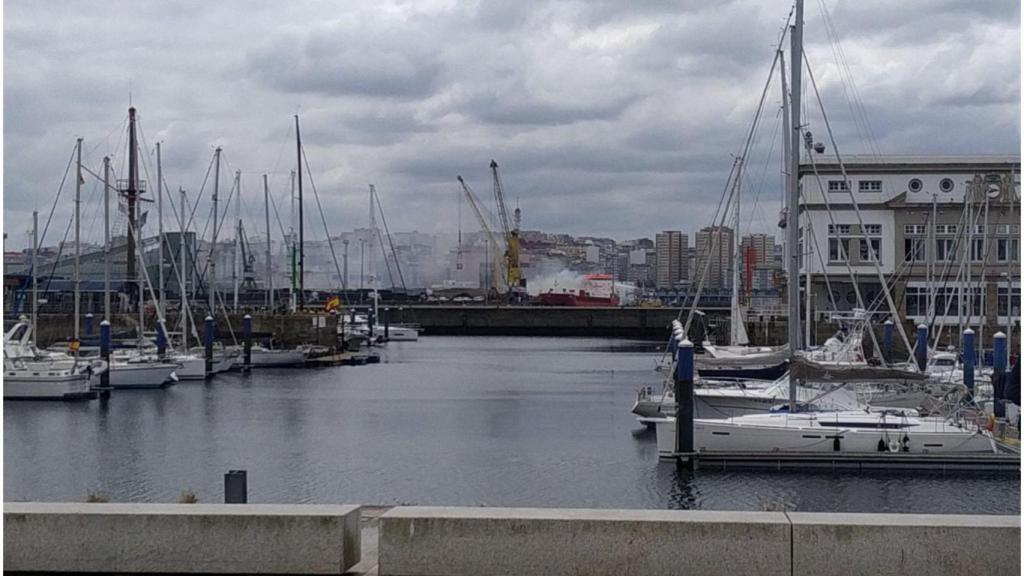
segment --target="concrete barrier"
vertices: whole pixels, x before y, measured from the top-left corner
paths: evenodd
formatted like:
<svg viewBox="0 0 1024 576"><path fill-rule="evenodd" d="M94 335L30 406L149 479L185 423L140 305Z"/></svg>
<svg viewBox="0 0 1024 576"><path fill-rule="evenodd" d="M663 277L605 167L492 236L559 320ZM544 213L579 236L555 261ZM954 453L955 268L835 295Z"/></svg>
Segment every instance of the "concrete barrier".
<svg viewBox="0 0 1024 576"><path fill-rule="evenodd" d="M341 574L360 561L359 506L310 505L138 504L57 503L4 503L4 571L174 573L222 573Z"/></svg>
<svg viewBox="0 0 1024 576"><path fill-rule="evenodd" d="M380 517L379 566L380 575L460 575L567 574L609 575L748 574L790 574L790 528L785 513L624 510L403 507L389 511Z"/></svg>
<svg viewBox="0 0 1024 576"><path fill-rule="evenodd" d="M831 514L787 513L792 523L793 557L793 575L821 576L829 574L914 575L936 575L981 574L987 576L1020 574L1020 516L932 515L910 514Z"/></svg>

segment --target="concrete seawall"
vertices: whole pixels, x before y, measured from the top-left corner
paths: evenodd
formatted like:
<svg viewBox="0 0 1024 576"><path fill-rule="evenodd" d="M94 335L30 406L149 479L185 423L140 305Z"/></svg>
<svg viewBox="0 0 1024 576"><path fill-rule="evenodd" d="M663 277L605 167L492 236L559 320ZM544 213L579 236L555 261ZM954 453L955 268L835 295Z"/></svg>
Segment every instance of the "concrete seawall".
<svg viewBox="0 0 1024 576"><path fill-rule="evenodd" d="M10 572L252 573L315 574L445 575L582 574L705 574L709 575L766 574L824 576L835 574L909 575L1020 574L1020 516L1011 516L557 509L454 507L396 507L377 517L372 511L359 522L358 506L309 505L98 504L6 503L4 507L4 570Z"/></svg>

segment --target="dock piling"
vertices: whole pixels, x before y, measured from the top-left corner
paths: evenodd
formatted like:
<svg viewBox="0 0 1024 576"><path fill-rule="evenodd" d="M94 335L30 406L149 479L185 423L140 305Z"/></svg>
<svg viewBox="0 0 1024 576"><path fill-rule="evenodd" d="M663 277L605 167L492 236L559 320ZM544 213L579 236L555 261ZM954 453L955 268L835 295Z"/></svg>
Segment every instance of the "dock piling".
<svg viewBox="0 0 1024 576"><path fill-rule="evenodd" d="M926 324L922 323L917 326L917 338L914 351L918 367L921 372L925 372L927 368L928 348L928 328Z"/></svg>
<svg viewBox="0 0 1024 576"><path fill-rule="evenodd" d="M383 312L384 332L384 339L387 341L389 338L389 308L384 308Z"/></svg>
<svg viewBox="0 0 1024 576"><path fill-rule="evenodd" d="M892 319L887 319L883 325L883 348L882 350L884 357L885 364L888 365L892 363L892 356L894 332L894 324Z"/></svg>
<svg viewBox="0 0 1024 576"><path fill-rule="evenodd" d="M166 326L164 320L160 320L157 324L156 335L157 352L159 357L162 359L166 356L167 344L167 339Z"/></svg>
<svg viewBox="0 0 1024 576"><path fill-rule="evenodd" d="M84 318L85 318L85 334L88 336L92 336L94 328L94 321L92 313L87 313Z"/></svg>
<svg viewBox="0 0 1024 576"><path fill-rule="evenodd" d="M993 336L993 370L992 374L993 402L993 415L997 418L1005 418L1004 387L1007 359L1007 338L1006 334L1000 331Z"/></svg>
<svg viewBox="0 0 1024 576"><path fill-rule="evenodd" d="M251 370L252 342L252 319L251 315L247 314L243 318L243 371L247 371Z"/></svg>
<svg viewBox="0 0 1024 576"><path fill-rule="evenodd" d="M213 352L214 330L214 319L208 315L204 320L204 331L203 335L204 341L205 371L207 379L213 375Z"/></svg>
<svg viewBox="0 0 1024 576"><path fill-rule="evenodd" d="M106 370L104 370L100 377L101 388L103 389L102 394L109 394L110 382L110 363L111 341L111 326L109 320L105 319L100 323L100 354L102 359L106 364Z"/></svg>
<svg viewBox="0 0 1024 576"><path fill-rule="evenodd" d="M694 451L693 442L693 423L694 409L693 402L694 380L694 353L693 344L684 337L680 339L672 338L678 341L678 360L674 377L674 382L676 406L676 453L690 454Z"/></svg>
<svg viewBox="0 0 1024 576"><path fill-rule="evenodd" d="M962 365L963 371L963 381L970 397L974 397L975 359L975 334L972 329L968 328L963 333L963 349L962 353L963 357L963 361Z"/></svg>

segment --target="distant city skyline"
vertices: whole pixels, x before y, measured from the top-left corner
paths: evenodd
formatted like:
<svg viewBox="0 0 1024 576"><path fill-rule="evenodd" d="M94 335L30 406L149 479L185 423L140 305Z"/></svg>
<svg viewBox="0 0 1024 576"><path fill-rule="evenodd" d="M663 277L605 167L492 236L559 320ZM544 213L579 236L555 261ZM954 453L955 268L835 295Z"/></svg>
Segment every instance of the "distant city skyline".
<svg viewBox="0 0 1024 576"><path fill-rule="evenodd" d="M509 203L522 207L525 228L626 239L651 236L661 230L695 231L707 226L751 118L791 2L741 0L724 4L559 3L555 2L444 4L426 1L339 6L305 2L257 7L244 3L108 3L103 11L86 4L64 4L56 21L51 6L21 0L4 3L4 224L9 248L25 248L34 207L44 223L77 137L84 137L83 162L95 173L104 154L112 154L116 171L123 178L123 125L130 99L139 111L146 180L155 181L154 144L162 141L164 173L173 202L181 185L195 198L203 184L214 146L224 146L221 191L229 190L234 170L241 170L246 209L253 221L262 222L262 173L269 173L271 192L283 219L287 218L288 171L295 166L293 114L300 114L311 175L305 181L307 230L313 237L324 237L312 185L316 185L332 234L367 224L369 182L376 185L392 229L447 232L459 227L455 176L461 174L489 204L491 158L500 163ZM1020 147L1020 7L1016 4L963 2L824 2L845 57L838 67L819 5L808 5L805 48L844 153L931 154L1015 153ZM778 146L772 144L779 97L774 84L757 142L746 164L741 234L774 231L779 197ZM91 242L97 240L97 180L86 174L83 229ZM63 235L70 215L73 178L68 177L47 241ZM808 128L824 134L819 111L808 101ZM463 229L475 225L463 205ZM206 199L196 219L206 221Z"/></svg>

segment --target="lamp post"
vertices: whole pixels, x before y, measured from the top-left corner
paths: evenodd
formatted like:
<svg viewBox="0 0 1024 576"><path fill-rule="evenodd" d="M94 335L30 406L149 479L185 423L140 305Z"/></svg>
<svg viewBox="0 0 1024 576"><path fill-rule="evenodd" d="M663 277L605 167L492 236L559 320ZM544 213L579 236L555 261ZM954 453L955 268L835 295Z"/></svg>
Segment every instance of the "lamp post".
<svg viewBox="0 0 1024 576"><path fill-rule="evenodd" d="M365 239L361 238L359 239L360 245L360 297L362 297L362 292L364 288L364 255Z"/></svg>

